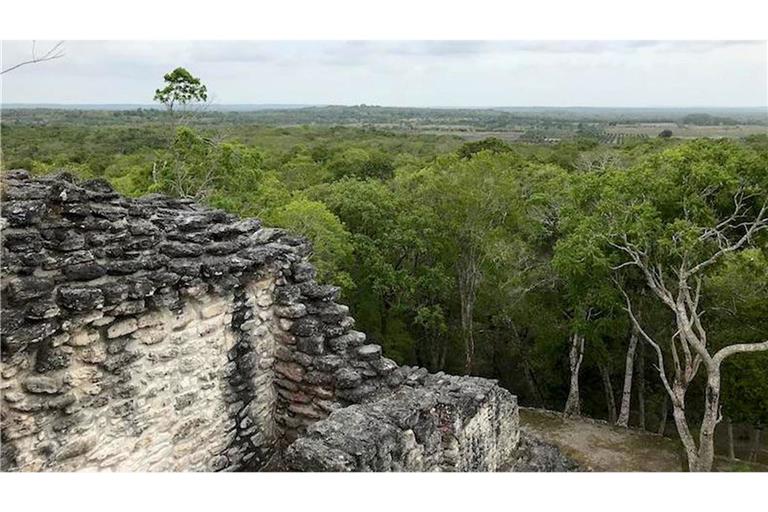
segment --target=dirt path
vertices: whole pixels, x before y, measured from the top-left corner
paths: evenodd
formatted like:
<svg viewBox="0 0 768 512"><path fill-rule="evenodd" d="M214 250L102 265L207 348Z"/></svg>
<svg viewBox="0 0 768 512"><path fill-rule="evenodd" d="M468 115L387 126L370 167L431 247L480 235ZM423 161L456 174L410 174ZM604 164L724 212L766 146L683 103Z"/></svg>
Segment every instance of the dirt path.
<svg viewBox="0 0 768 512"><path fill-rule="evenodd" d="M675 440L636 430L619 428L602 421L583 418L565 418L559 413L536 409L520 409L521 426L544 441L558 446L563 453L578 463L583 469L594 471L624 472L629 471L662 472L683 471L683 457L679 443ZM768 467L739 462L734 464L724 460L717 460L715 470L722 471L768 471Z"/></svg>

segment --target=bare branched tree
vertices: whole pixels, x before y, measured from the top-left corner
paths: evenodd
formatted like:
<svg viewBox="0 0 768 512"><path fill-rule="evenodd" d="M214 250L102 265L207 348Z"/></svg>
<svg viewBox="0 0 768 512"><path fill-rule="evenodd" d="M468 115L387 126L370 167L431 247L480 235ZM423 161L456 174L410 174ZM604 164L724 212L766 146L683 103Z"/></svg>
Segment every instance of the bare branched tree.
<svg viewBox="0 0 768 512"><path fill-rule="evenodd" d="M575 164L577 170L588 173L595 172L604 172L608 169L622 167L623 163L621 157L616 153L604 151L602 151L595 153L584 153L579 156Z"/></svg>
<svg viewBox="0 0 768 512"><path fill-rule="evenodd" d="M703 310L701 304L703 271L727 255L747 247L758 233L768 228L768 202L764 202L760 208L750 208L748 199L741 188L733 195L733 212L713 227L703 229L697 240L702 243L714 241L716 249L708 254L698 257L693 252L684 250L678 268L670 269L652 259L644 249L630 241L626 234L610 244L628 256L628 260L614 268L633 266L640 270L649 288L674 315L677 329L668 344L662 344L649 334L638 319L629 296L620 286L626 301L626 309L634 327L642 339L655 350L657 358L656 368L671 402L674 421L687 455L691 471L711 471L714 458L714 430L720 420L721 365L725 359L736 354L768 350L768 340L756 343L740 343L729 345L714 352L708 343L706 330L702 322ZM686 393L691 383L703 367L706 374L706 391L703 416L697 442L689 427L686 417L685 403ZM667 353L671 358L671 376L669 375Z"/></svg>
<svg viewBox="0 0 768 512"><path fill-rule="evenodd" d="M36 41L32 41L31 57L29 60L23 61L4 69L0 70L0 76L26 65L35 64L47 61L55 60L61 58L65 55L64 50L64 41L59 41L47 50L42 53L38 52Z"/></svg>
<svg viewBox="0 0 768 512"><path fill-rule="evenodd" d="M206 158L192 162L188 161L182 151L178 151L172 146L173 158L169 160L161 160L153 163L152 176L154 183L165 183L165 190L175 196L202 202L213 192L219 173L218 162L215 157L216 150L223 141L221 134L215 134L209 137L200 137L200 143L205 147Z"/></svg>

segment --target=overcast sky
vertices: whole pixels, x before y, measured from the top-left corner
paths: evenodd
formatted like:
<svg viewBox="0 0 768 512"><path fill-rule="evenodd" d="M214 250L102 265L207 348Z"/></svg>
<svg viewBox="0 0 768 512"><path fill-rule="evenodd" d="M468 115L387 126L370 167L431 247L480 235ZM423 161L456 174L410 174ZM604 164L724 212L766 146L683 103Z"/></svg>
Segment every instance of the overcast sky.
<svg viewBox="0 0 768 512"><path fill-rule="evenodd" d="M150 103L155 89L161 85L163 73L182 65L205 82L216 104L370 104L390 106L624 106L628 107L763 106L768 104L767 42L731 41L392 41L160 41L66 41L66 55L60 60L23 67L2 77L2 99L4 103ZM2 69L29 58L32 46L30 41L2 41ZM51 43L37 42L38 53Z"/></svg>

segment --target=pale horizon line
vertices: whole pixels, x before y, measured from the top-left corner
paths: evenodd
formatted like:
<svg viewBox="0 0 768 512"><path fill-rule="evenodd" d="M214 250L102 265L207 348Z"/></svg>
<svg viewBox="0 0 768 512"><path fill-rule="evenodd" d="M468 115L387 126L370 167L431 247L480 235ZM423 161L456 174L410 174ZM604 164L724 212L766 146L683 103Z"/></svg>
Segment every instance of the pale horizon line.
<svg viewBox="0 0 768 512"><path fill-rule="evenodd" d="M361 106L384 108L461 109L496 109L500 108L513 109L648 109L712 109L735 110L759 110L768 109L768 104L762 105L731 106L727 105L651 105L637 106L615 105L508 105L499 104L495 105L411 105L364 103L320 103L264 102L256 103L235 102L210 104L210 108L214 109L218 106L223 107L252 106L287 107L357 107ZM3 107L7 106L20 107L77 106L93 106L147 107L160 110L165 107L152 103L124 102L95 102L91 103L75 102L0 102Z"/></svg>

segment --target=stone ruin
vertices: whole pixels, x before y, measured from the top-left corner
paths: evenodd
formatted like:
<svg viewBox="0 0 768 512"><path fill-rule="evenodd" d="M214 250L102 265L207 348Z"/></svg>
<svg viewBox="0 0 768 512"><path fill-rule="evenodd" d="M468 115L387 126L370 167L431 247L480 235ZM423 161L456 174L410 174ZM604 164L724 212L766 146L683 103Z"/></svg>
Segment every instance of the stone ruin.
<svg viewBox="0 0 768 512"><path fill-rule="evenodd" d="M185 200L152 195L133 200L119 196L104 180L77 181L67 173L37 178L17 169L2 176L2 361L0 385L1 466L4 471L433 471L501 471L514 458L520 436L517 398L488 379L428 373L425 369L398 366L356 329L348 307L336 302L340 289L316 282L306 239Z"/></svg>

